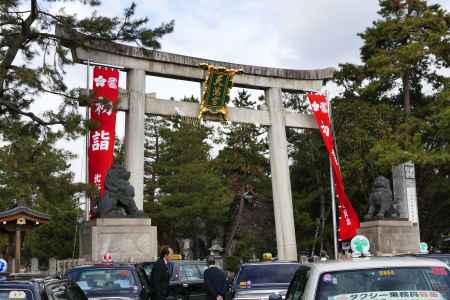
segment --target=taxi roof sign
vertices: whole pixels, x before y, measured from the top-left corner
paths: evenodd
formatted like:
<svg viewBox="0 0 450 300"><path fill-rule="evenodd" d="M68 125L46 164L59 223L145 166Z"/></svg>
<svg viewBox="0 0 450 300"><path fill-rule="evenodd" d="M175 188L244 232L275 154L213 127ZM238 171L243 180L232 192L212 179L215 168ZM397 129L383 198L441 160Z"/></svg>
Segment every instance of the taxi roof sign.
<svg viewBox="0 0 450 300"><path fill-rule="evenodd" d="M352 252L352 257L371 256L370 251L369 253L370 247L370 243L367 237L366 237L362 235L357 235L351 240L350 245Z"/></svg>
<svg viewBox="0 0 450 300"><path fill-rule="evenodd" d="M272 258L272 253L268 252L264 253L262 255L262 260L265 261L272 261L273 257Z"/></svg>
<svg viewBox="0 0 450 300"><path fill-rule="evenodd" d="M182 260L182 255L180 254L172 254L171 257L172 260Z"/></svg>

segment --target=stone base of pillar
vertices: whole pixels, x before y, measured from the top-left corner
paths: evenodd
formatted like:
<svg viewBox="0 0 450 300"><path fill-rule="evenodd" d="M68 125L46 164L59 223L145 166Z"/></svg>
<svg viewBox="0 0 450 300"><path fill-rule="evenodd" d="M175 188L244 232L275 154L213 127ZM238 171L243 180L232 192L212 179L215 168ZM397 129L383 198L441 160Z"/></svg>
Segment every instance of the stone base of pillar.
<svg viewBox="0 0 450 300"><path fill-rule="evenodd" d="M358 233L367 237L370 242L370 252L377 256L383 256L412 253L419 253L420 235L418 224L414 224L406 220L386 220L377 220L362 222Z"/></svg>
<svg viewBox="0 0 450 300"><path fill-rule="evenodd" d="M93 262L101 262L105 253L110 253L114 262L135 262L152 261L157 258L157 228L151 225L151 219L129 218L98 218L82 224L80 231L80 237L79 250L80 258Z"/></svg>

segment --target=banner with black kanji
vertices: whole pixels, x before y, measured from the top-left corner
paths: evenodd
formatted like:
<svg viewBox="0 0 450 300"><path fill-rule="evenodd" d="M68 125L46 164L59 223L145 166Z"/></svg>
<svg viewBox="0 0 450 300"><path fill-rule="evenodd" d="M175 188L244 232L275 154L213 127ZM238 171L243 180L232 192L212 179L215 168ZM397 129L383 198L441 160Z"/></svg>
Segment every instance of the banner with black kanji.
<svg viewBox="0 0 450 300"><path fill-rule="evenodd" d="M101 197L104 191L104 180L107 173L113 162L115 134L116 116L116 111L115 109L118 98L119 91L118 87L119 71L115 69L103 67L94 67L93 88L94 100L90 108L90 119L95 127L89 131L88 156L88 179L90 184L94 184L98 189ZM91 201L91 210L92 208L93 201Z"/></svg>

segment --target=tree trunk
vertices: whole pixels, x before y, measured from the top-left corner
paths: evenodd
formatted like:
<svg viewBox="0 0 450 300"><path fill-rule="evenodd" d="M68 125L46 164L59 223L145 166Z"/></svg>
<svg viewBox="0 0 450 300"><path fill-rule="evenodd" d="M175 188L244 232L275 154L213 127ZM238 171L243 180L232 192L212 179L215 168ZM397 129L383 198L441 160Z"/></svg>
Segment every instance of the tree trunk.
<svg viewBox="0 0 450 300"><path fill-rule="evenodd" d="M230 233L226 241L225 248L225 256L230 256L231 254L232 247L232 243L236 234L238 230L240 221L243 211L245 203L244 202L244 197L240 194L239 201L239 205L237 213L234 218L231 229Z"/></svg>
<svg viewBox="0 0 450 300"><path fill-rule="evenodd" d="M411 87L410 76L409 72L406 72L402 79L404 96L403 99L405 112L408 113L412 112L411 111Z"/></svg>

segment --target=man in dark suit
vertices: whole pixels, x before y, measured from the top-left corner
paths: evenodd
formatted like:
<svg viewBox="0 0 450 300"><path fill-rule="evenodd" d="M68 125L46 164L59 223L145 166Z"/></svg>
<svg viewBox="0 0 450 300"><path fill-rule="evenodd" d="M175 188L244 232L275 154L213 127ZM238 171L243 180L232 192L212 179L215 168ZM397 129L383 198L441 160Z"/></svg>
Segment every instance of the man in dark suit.
<svg viewBox="0 0 450 300"><path fill-rule="evenodd" d="M161 250L159 259L157 261L154 265L150 276L151 298L153 300L166 300L168 295L170 275L169 269L169 265L173 251L170 247L163 247Z"/></svg>
<svg viewBox="0 0 450 300"><path fill-rule="evenodd" d="M226 285L226 276L225 272L215 265L215 260L213 256L209 256L207 260L208 266L204 273L204 281L206 286L207 292L207 300L223 300L225 295Z"/></svg>

